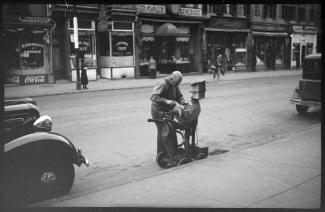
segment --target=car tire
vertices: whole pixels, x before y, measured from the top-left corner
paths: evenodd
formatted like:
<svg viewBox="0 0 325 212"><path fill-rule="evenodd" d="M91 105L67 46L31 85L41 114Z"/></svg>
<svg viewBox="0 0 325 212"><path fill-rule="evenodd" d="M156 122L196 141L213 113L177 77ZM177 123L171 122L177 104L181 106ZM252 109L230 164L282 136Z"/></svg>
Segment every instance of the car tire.
<svg viewBox="0 0 325 212"><path fill-rule="evenodd" d="M302 115L305 114L306 114L307 110L308 110L308 106L300 105L296 105L296 109L298 113Z"/></svg>
<svg viewBox="0 0 325 212"><path fill-rule="evenodd" d="M66 157L59 154L53 155L38 154L31 156L24 161L24 163L18 162L16 164L16 168L14 174L13 181L15 182L13 194L14 196L9 197L9 201L12 202L12 200L17 201L18 204L24 204L56 197L65 194L69 192L74 182L75 174L74 167L72 161Z"/></svg>

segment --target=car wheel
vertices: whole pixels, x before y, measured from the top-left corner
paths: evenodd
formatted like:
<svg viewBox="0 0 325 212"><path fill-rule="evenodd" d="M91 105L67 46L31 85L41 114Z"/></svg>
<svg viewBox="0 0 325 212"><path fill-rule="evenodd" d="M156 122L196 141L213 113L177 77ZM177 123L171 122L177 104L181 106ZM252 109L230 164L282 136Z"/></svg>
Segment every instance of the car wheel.
<svg viewBox="0 0 325 212"><path fill-rule="evenodd" d="M162 168L167 168L167 165L169 163L163 160L167 158L167 154L164 152L159 152L156 157L156 161L158 165Z"/></svg>
<svg viewBox="0 0 325 212"><path fill-rule="evenodd" d="M308 110L308 106L300 105L296 105L296 109L299 114L306 114L307 110Z"/></svg>
<svg viewBox="0 0 325 212"><path fill-rule="evenodd" d="M73 185L75 174L74 167L72 161L61 155L52 155L37 154L26 156L24 161L20 160L14 161L12 165L15 168L10 171L7 179L8 189L5 195L6 199L6 204L11 205L20 205L42 200L59 196L68 193Z"/></svg>

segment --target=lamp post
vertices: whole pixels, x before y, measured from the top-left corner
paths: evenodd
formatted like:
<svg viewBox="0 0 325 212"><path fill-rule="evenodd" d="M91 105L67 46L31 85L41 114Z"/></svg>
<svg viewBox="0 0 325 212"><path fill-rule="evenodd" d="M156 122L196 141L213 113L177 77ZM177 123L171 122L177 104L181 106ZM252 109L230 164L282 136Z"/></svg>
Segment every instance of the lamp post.
<svg viewBox="0 0 325 212"><path fill-rule="evenodd" d="M78 31L78 22L77 18L76 5L74 5L74 15L73 19L74 35L74 43L76 58L76 77L77 75L76 88L77 90L81 90L80 74L79 71L79 48Z"/></svg>

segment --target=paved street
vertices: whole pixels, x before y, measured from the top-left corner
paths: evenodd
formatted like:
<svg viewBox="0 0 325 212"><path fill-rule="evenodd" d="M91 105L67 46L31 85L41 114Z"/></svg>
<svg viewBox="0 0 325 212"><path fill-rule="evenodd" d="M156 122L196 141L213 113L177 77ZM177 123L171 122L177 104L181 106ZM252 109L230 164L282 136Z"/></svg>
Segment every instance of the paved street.
<svg viewBox="0 0 325 212"><path fill-rule="evenodd" d="M76 168L76 178L75 183L70 193L55 200L45 201L44 205L69 206L65 200L83 196L153 176L158 176L167 172L158 167L155 162L156 136L155 126L151 123L147 123L146 119L150 117L150 106L149 95L151 88L116 90L73 94L38 97L34 99L38 102L42 114L49 114L53 118L54 124L53 131L59 132L71 139L76 145L80 147L91 162L91 167ZM201 100L202 112L199 118L198 135L200 144L209 146L210 153L209 160L217 159L220 155L216 155L220 150L236 156L236 152L289 137L301 131L307 130L320 123L320 110L316 109L303 117L297 115L294 105L289 104L289 99L299 79L299 75L290 76L270 77L255 79L238 80L218 82L208 82L207 87L206 99ZM189 86L184 84L181 88L186 99L190 99ZM82 201L86 205L94 206L97 202ZM315 130L320 134L320 127ZM107 201L105 206L112 206ZM237 206L248 206L243 203ZM225 207L233 207L226 204ZM321 138L316 136L316 140ZM230 180L232 175L229 173ZM179 205L170 203L174 206Z"/></svg>

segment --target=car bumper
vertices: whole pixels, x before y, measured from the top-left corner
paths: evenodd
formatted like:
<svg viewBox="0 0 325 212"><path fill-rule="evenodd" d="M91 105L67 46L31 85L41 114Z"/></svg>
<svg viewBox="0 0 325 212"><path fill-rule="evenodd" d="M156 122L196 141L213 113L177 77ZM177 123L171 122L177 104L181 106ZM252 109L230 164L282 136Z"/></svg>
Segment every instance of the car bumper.
<svg viewBox="0 0 325 212"><path fill-rule="evenodd" d="M311 107L320 106L321 104L320 102L316 101L309 101L303 100L300 98L291 98L290 101L293 104L306 106Z"/></svg>

